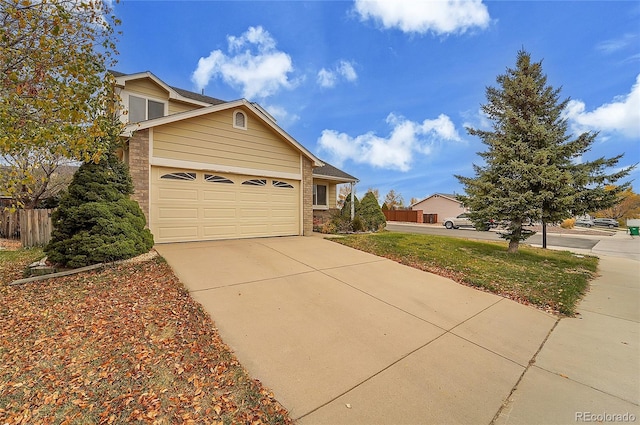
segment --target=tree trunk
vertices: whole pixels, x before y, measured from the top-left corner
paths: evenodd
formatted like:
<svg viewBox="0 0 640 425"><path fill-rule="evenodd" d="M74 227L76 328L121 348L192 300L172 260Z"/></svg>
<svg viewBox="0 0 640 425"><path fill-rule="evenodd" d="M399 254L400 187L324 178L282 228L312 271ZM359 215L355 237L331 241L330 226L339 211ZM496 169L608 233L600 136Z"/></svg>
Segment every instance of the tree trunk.
<svg viewBox="0 0 640 425"><path fill-rule="evenodd" d="M522 234L522 225L520 221L520 224L515 227L511 233L511 239L509 239L509 242L508 253L517 253L518 251L519 246L520 238Z"/></svg>
<svg viewBox="0 0 640 425"><path fill-rule="evenodd" d="M513 239L509 241L508 253L516 253L518 252L519 244L519 240L517 239Z"/></svg>
<svg viewBox="0 0 640 425"><path fill-rule="evenodd" d="M543 219L542 224L542 245L543 249L546 249L547 247L547 232L546 223Z"/></svg>

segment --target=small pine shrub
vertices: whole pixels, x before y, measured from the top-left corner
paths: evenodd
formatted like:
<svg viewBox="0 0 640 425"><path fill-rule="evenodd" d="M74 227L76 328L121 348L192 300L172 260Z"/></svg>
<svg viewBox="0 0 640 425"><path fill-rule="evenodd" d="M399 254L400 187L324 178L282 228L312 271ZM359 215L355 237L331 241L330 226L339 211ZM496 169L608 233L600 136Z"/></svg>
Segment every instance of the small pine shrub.
<svg viewBox="0 0 640 425"><path fill-rule="evenodd" d="M571 219L567 219L563 220L560 226L565 229L570 229L574 228L576 220L572 218Z"/></svg>
<svg viewBox="0 0 640 425"><path fill-rule="evenodd" d="M79 168L66 192L62 195L59 208L51 215L54 226L51 241L44 250L52 263L66 267L76 268L94 264L131 258L149 251L153 245L153 237L149 230L145 228L146 220L137 202L129 198L133 191L133 187L128 169L113 153L109 153L97 163L85 163Z"/></svg>
<svg viewBox="0 0 640 425"><path fill-rule="evenodd" d="M352 194L350 193L346 198L342 208L341 211L341 215L343 218L347 218L350 222L351 216L351 202ZM358 214L360 207L360 203L356 195L353 197L354 201L354 210L356 215Z"/></svg>
<svg viewBox="0 0 640 425"><path fill-rule="evenodd" d="M377 231L384 228L386 225L386 219L382 211L374 194L370 192L368 192L361 201L358 215L362 218L363 230L372 231Z"/></svg>
<svg viewBox="0 0 640 425"><path fill-rule="evenodd" d="M361 232L366 229L363 221L361 217L357 214L351 222L351 228L353 232Z"/></svg>

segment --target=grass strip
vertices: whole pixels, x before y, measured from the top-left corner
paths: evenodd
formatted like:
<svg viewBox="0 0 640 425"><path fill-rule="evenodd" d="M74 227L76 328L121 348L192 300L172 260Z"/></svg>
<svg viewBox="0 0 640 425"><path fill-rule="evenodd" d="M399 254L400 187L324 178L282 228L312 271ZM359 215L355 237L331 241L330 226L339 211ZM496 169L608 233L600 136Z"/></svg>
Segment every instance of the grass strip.
<svg viewBox="0 0 640 425"><path fill-rule="evenodd" d="M392 232L352 235L334 239L338 243L393 260L402 264L450 278L457 282L510 298L524 304L529 304L550 312L571 316L575 314L576 305L585 293L591 280L595 277L599 258L590 256L579 256L567 251L546 250L523 245L516 254L508 254L506 242L489 242L431 235L423 235Z"/></svg>

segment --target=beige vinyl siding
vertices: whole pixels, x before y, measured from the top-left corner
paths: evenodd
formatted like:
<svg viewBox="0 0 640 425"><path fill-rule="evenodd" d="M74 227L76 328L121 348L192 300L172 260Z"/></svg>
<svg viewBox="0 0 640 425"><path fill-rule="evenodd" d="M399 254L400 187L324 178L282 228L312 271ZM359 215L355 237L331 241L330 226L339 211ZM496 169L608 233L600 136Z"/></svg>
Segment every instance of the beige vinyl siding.
<svg viewBox="0 0 640 425"><path fill-rule="evenodd" d="M155 83L151 80L147 78L143 78L139 79L133 80L125 82L125 90L135 95L136 94L141 95L144 97L150 97L152 98L168 100L169 94L165 89Z"/></svg>
<svg viewBox="0 0 640 425"><path fill-rule="evenodd" d="M177 113L184 112L192 110L201 108L201 106L193 105L180 102L177 102L170 99L168 107L168 111L169 115L171 115Z"/></svg>
<svg viewBox="0 0 640 425"><path fill-rule="evenodd" d="M242 182L257 178L252 176L194 170L152 167L151 191L150 228L157 243L169 242L300 235L300 182L295 180L263 178L267 181L265 186L242 185ZM184 180L162 179L163 174L188 172L196 174L195 180ZM234 183L223 183L207 182L204 177L206 173L230 179ZM272 184L274 180L288 184L293 187L277 187Z"/></svg>
<svg viewBox="0 0 640 425"><path fill-rule="evenodd" d="M463 207L461 203L444 197L437 196L433 196L415 205L410 209L415 210L422 210L424 214L438 214L438 223L443 222L444 219L448 217L454 217L467 211L467 209Z"/></svg>
<svg viewBox="0 0 640 425"><path fill-rule="evenodd" d="M174 159L200 163L206 163L247 169L300 174L300 153L269 128L260 122L258 118L244 110L248 121L248 130L233 128L233 110L226 110L159 126L154 128L153 147L154 158Z"/></svg>

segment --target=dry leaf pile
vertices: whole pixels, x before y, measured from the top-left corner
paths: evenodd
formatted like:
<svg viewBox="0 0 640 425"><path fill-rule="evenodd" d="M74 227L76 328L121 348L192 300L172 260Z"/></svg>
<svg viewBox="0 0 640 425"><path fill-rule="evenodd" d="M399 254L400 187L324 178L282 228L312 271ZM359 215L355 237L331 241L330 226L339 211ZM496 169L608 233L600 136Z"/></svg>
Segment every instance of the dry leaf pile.
<svg viewBox="0 0 640 425"><path fill-rule="evenodd" d="M160 259L138 264L124 264L93 272L14 287L0 286L0 336L0 424L142 423L167 424L182 423L233 424L292 423L287 412L259 382L250 378L220 337L209 316L191 298L166 263Z"/></svg>

